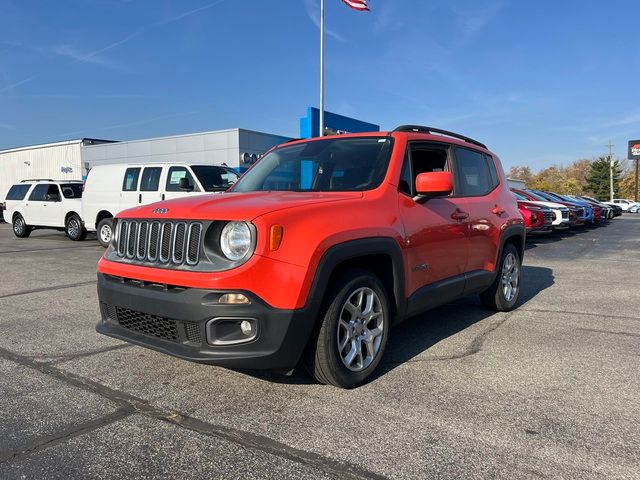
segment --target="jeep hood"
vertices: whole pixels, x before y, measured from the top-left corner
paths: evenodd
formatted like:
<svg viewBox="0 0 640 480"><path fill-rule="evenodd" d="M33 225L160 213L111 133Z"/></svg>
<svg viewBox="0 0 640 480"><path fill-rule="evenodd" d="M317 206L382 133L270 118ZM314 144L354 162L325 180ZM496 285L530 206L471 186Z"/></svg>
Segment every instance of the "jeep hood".
<svg viewBox="0 0 640 480"><path fill-rule="evenodd" d="M174 219L215 220L229 220L250 221L262 215L276 211L313 204L328 202L334 202L359 198L363 197L363 192L300 192L278 191L261 191L257 192L212 194L192 196L155 203L129 209L118 214L117 218Z"/></svg>

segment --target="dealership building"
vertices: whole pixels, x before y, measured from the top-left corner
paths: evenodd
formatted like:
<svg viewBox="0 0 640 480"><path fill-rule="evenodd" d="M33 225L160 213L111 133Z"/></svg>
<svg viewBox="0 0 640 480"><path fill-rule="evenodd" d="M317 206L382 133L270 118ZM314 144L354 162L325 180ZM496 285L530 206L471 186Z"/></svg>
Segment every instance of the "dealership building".
<svg viewBox="0 0 640 480"><path fill-rule="evenodd" d="M243 171L253 163L265 152L274 146L290 140L290 137L238 128L223 130L128 141L101 140L89 138L9 149L0 151L0 202L4 201L7 192L11 185L25 179L83 180L90 169L98 165L120 163L184 162L189 163L224 165ZM325 133L339 133L371 131L379 131L379 126L325 111ZM300 139L318 136L319 112L318 108L308 107L306 117L300 118Z"/></svg>

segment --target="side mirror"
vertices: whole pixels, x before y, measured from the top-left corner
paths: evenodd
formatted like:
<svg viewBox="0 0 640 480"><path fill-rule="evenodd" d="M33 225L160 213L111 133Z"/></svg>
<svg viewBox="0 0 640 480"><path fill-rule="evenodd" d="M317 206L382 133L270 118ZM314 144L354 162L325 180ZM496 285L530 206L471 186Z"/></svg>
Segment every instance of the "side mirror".
<svg viewBox="0 0 640 480"><path fill-rule="evenodd" d="M415 186L417 195L414 199L417 201L421 200L425 200L431 197L445 196L450 194L453 189L453 178L451 172L428 172L419 174L416 178L416 184Z"/></svg>
<svg viewBox="0 0 640 480"><path fill-rule="evenodd" d="M179 188L182 190L189 191L193 191L194 189L194 185L193 185L188 177L181 177L179 181Z"/></svg>
<svg viewBox="0 0 640 480"><path fill-rule="evenodd" d="M59 202L60 200L60 198L58 194L47 194L46 197L46 201L51 202Z"/></svg>

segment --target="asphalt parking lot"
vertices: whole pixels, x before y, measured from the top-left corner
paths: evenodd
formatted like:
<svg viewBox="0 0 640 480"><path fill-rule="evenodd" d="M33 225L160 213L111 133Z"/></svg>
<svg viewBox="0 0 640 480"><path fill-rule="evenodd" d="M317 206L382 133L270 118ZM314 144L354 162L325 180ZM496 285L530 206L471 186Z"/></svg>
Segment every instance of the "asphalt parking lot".
<svg viewBox="0 0 640 480"><path fill-rule="evenodd" d="M490 314L472 296L410 320L393 331L380 374L371 383L350 392L316 384L302 372L286 378L273 374L242 373L187 362L98 335L93 329L99 315L96 297L95 264L104 250L93 240L73 244L59 232L37 231L28 239L15 239L8 224L0 224L0 478L541 478L640 478L640 215L614 219L608 227L542 238L528 245L525 261L521 305L515 312Z"/></svg>

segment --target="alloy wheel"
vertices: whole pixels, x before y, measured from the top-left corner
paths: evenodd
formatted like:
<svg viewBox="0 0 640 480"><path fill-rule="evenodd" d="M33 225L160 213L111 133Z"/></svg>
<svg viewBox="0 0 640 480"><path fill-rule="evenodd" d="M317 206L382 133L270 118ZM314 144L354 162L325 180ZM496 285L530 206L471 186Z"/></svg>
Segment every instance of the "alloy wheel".
<svg viewBox="0 0 640 480"><path fill-rule="evenodd" d="M383 337L385 319L381 300L373 289L366 287L362 287L351 293L341 309L337 332L337 345L340 357L344 365L350 370L356 372L364 370L375 360L381 349Z"/></svg>
<svg viewBox="0 0 640 480"><path fill-rule="evenodd" d="M517 294L519 286L519 282L520 268L516 256L512 253L508 253L504 260L501 279L503 295L506 301L508 302L512 301Z"/></svg>

